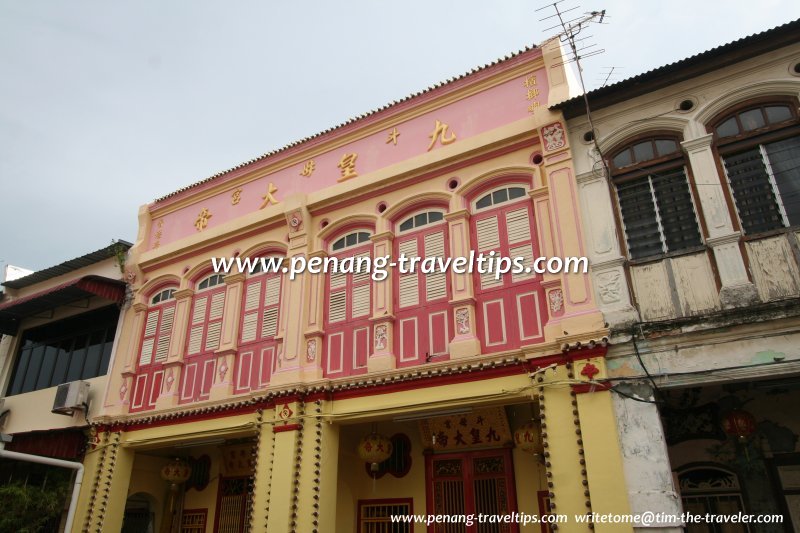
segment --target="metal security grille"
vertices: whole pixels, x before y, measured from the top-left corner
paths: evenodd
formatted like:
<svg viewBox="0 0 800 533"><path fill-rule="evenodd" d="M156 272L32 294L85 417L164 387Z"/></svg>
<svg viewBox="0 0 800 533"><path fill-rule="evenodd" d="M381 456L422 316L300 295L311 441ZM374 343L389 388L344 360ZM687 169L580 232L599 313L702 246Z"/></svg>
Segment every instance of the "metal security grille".
<svg viewBox="0 0 800 533"><path fill-rule="evenodd" d="M206 529L207 509L194 509L190 510L184 510L182 515L181 524L181 533L205 533Z"/></svg>
<svg viewBox="0 0 800 533"><path fill-rule="evenodd" d="M617 189L629 252L632 258L640 258L688 249L701 245L701 238L685 171L682 167L652 174L618 184Z"/></svg>
<svg viewBox="0 0 800 533"><path fill-rule="evenodd" d="M411 504L410 500L367 500L359 502L359 533L411 533L411 524L407 523L392 522L391 516L411 515Z"/></svg>
<svg viewBox="0 0 800 533"><path fill-rule="evenodd" d="M246 528L246 518L248 510L249 502L248 494L249 478L239 477L235 478L220 478L219 498L217 509L217 527L215 531L219 533L243 533Z"/></svg>

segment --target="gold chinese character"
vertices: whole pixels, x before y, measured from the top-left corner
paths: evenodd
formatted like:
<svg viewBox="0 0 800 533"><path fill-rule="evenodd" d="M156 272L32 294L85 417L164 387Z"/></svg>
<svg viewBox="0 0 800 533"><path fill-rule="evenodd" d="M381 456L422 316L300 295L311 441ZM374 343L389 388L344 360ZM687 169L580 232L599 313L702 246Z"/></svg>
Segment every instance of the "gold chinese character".
<svg viewBox="0 0 800 533"><path fill-rule="evenodd" d="M209 219L213 216L208 208L203 208L194 224L197 230L198 231L202 231L207 227Z"/></svg>
<svg viewBox="0 0 800 533"><path fill-rule="evenodd" d="M242 188L238 188L232 192L231 199L231 204L233 205L237 205L241 200Z"/></svg>
<svg viewBox="0 0 800 533"><path fill-rule="evenodd" d="M259 209L262 209L269 204L273 205L278 203L278 200L272 195L278 191L277 187L275 187L273 183L270 182L268 188L267 192L262 198L263 201Z"/></svg>
<svg viewBox="0 0 800 533"><path fill-rule="evenodd" d="M397 140L400 134L397 129L396 126L388 135L388 140L387 138L386 144L393 143L396 147L397 143Z"/></svg>
<svg viewBox="0 0 800 533"><path fill-rule="evenodd" d="M540 94L538 89L536 88L532 88L534 89L528 89L527 94L527 98L528 100L532 100L538 96Z"/></svg>
<svg viewBox="0 0 800 533"><path fill-rule="evenodd" d="M338 180L341 181L359 176L355 170L355 163L358 155L354 153L350 154L345 153L342 157L337 167L341 169L341 178Z"/></svg>
<svg viewBox="0 0 800 533"><path fill-rule="evenodd" d="M428 137L432 139L427 150L428 152L433 148L438 138L442 145L447 145L455 141L456 137L455 133L451 132L449 137L447 137L448 125L436 120L435 129Z"/></svg>
<svg viewBox="0 0 800 533"><path fill-rule="evenodd" d="M159 228L163 227L164 221L163 219L159 219L158 224L158 226Z"/></svg>
<svg viewBox="0 0 800 533"><path fill-rule="evenodd" d="M540 105L539 101L534 101L528 106L527 110L532 113L533 113L537 110L536 109L540 107Z"/></svg>
<svg viewBox="0 0 800 533"><path fill-rule="evenodd" d="M155 238L159 241L162 235L163 234L161 229L159 229L159 230L155 232Z"/></svg>
<svg viewBox="0 0 800 533"><path fill-rule="evenodd" d="M531 88L537 85L537 79L535 74L531 74L529 75L528 75L524 83L525 87L530 88Z"/></svg>
<svg viewBox="0 0 800 533"><path fill-rule="evenodd" d="M300 171L300 175L306 177L310 177L314 171L315 169L315 164L314 160L308 160L310 161L306 162L301 172Z"/></svg>

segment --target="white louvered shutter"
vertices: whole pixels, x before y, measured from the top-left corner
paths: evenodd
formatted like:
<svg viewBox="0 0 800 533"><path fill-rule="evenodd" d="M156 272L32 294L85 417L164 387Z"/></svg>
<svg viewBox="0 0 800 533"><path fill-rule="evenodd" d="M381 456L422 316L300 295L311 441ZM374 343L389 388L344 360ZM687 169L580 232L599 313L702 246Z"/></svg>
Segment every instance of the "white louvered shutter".
<svg viewBox="0 0 800 533"><path fill-rule="evenodd" d="M162 309L162 314L161 323L159 327L155 356L155 362L162 362L166 360L168 356L170 342L174 321L175 311L176 309L174 305Z"/></svg>
<svg viewBox="0 0 800 533"><path fill-rule="evenodd" d="M139 360L139 366L149 365L152 361L156 333L161 310L159 309L148 311L145 326Z"/></svg>
<svg viewBox="0 0 800 533"><path fill-rule="evenodd" d="M188 348L188 355L196 355L201 352L203 333L205 326L205 319L209 296L202 296L195 298L191 320Z"/></svg>
<svg viewBox="0 0 800 533"><path fill-rule="evenodd" d="M256 340L257 327L259 316L260 301L262 282L260 279L248 284L245 295L245 301L243 315L243 321L241 337L242 342L250 342Z"/></svg>
<svg viewBox="0 0 800 533"><path fill-rule="evenodd" d="M371 292L370 287L371 275L365 268L364 271L351 274L352 278L352 308L350 317L353 318L368 316L371 311ZM363 252L355 256L355 265L358 266L360 257L370 257L370 252Z"/></svg>
<svg viewBox="0 0 800 533"><path fill-rule="evenodd" d="M329 274L329 290L328 313L328 322L333 323L343 321L346 317L346 313L347 297L346 292L347 278L344 273L337 271Z"/></svg>
<svg viewBox="0 0 800 533"><path fill-rule="evenodd" d="M399 306L402 308L419 305L419 275L417 271L413 273L400 273L398 290L399 298ZM399 243L398 248L399 253L410 259L418 256L417 237L411 237Z"/></svg>
<svg viewBox="0 0 800 533"><path fill-rule="evenodd" d="M222 323L225 301L225 290L212 294L211 301L205 346L205 351L212 351L219 347Z"/></svg>
<svg viewBox="0 0 800 533"><path fill-rule="evenodd" d="M425 275L426 287L426 301L430 302L441 299L447 296L446 273L438 268L438 259L443 259L445 256L445 244L444 231L440 231L433 233L429 233L424 236L425 257L428 258L432 257L437 259L437 264L435 270Z"/></svg>
<svg viewBox="0 0 800 533"><path fill-rule="evenodd" d="M476 222L476 227L478 251L488 258L490 251L500 252L500 241L498 219L496 215L481 219ZM494 271L488 270L480 275L480 284L482 290L502 286L503 282L502 278L496 280ZM483 268L488 267L488 260L484 263Z"/></svg>
<svg viewBox="0 0 800 533"><path fill-rule="evenodd" d="M506 222L510 258L521 257L525 258L523 262L526 267L532 267L534 258L529 212L526 206L522 208L507 212L505 216ZM532 272L528 273L512 273L512 281L514 282L531 278L536 274Z"/></svg>

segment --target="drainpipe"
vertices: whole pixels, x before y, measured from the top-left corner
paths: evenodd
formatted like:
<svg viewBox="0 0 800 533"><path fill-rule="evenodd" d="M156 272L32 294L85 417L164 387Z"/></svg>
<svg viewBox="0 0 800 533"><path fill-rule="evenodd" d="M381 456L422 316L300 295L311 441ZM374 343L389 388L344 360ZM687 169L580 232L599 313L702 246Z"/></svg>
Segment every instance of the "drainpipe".
<svg viewBox="0 0 800 533"><path fill-rule="evenodd" d="M84 470L84 466L80 462L76 462L10 451L4 449L0 449L0 458L36 463L75 470L76 472L73 490L65 525L64 533L70 533L78 501Z"/></svg>

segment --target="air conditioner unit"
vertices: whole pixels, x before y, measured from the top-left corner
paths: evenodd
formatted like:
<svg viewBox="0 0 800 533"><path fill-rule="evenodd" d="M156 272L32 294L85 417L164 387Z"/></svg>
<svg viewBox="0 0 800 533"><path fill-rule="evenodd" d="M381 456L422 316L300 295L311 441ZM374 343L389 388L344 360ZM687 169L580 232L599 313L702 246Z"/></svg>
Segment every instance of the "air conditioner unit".
<svg viewBox="0 0 800 533"><path fill-rule="evenodd" d="M76 381L58 385L52 410L53 413L72 416L75 410L83 410L88 401L88 396L90 384L86 381Z"/></svg>

